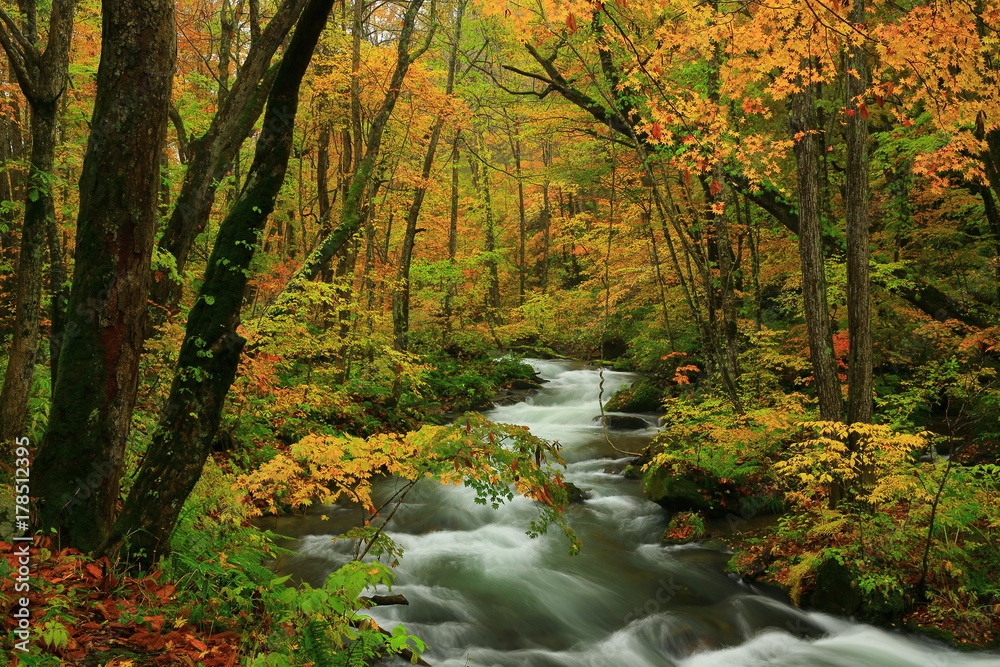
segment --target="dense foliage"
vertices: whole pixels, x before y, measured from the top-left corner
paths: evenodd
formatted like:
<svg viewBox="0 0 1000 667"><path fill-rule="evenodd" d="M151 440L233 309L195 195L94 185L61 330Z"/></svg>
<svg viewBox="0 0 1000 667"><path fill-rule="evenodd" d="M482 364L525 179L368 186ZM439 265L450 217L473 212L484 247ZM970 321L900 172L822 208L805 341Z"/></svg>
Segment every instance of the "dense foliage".
<svg viewBox="0 0 1000 667"><path fill-rule="evenodd" d="M29 0L0 11L0 251L1 449L10 474L14 437L28 437L44 462L32 527L53 539L37 550L45 581L44 650L20 660L24 664L85 663L114 638L88 625L107 621L130 639L113 650L226 665L221 636L246 664L361 664L379 652L421 648L401 629L387 637L363 617L365 587L389 581L397 551L379 529L392 507L375 507L371 481L391 474L407 488L421 478L470 484L488 504L523 493L541 510L532 534L554 522L579 547L561 515L566 496L554 448L517 429L459 415L537 384L517 354L607 360L648 376L608 408L664 413L662 434L634 469L651 497L676 512L670 539L687 539L770 512L783 518L742 545L733 568L786 586L795 601L888 624L941 629L948 640L978 646L998 641L1000 430L1000 105L996 84L1000 3L982 2L697 3L681 0L534 3L200 0L159 3L162 59L122 66L134 81L109 75L133 24L111 18L153 0ZM288 589L267 570L270 542L247 523L259 511L289 511L337 499L357 502L364 515L353 533L359 559L318 588ZM856 598L830 599L830 581L842 581ZM107 610L102 620L79 611L96 600ZM118 110L150 130L130 131Z"/></svg>

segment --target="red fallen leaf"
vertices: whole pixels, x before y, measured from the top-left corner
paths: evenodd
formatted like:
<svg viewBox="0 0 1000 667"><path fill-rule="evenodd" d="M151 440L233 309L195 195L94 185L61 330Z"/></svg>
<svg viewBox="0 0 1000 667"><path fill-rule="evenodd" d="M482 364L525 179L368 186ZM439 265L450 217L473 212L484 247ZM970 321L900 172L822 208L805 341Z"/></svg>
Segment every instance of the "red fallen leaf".
<svg viewBox="0 0 1000 667"><path fill-rule="evenodd" d="M95 563L87 563L85 566L86 571L95 579L100 579L103 577L103 573L101 567Z"/></svg>
<svg viewBox="0 0 1000 667"><path fill-rule="evenodd" d="M191 638L189 644L196 648L200 651L208 651L208 645L201 641L195 638Z"/></svg>
<svg viewBox="0 0 1000 667"><path fill-rule="evenodd" d="M159 589L156 593L156 596L162 601L167 601L173 596L176 591L176 586L172 584L167 584Z"/></svg>
<svg viewBox="0 0 1000 667"><path fill-rule="evenodd" d="M150 623L151 628L153 632L159 632L162 628L163 624L165 620L163 615L159 615L155 616L147 616L143 617L143 621Z"/></svg>
<svg viewBox="0 0 1000 667"><path fill-rule="evenodd" d="M207 638L210 642L217 643L222 643L233 642L239 639L239 637L235 632L229 631L225 631L223 632L217 633Z"/></svg>
<svg viewBox="0 0 1000 667"><path fill-rule="evenodd" d="M81 625L82 628L93 629L101 629L102 625L96 622L88 622Z"/></svg>
<svg viewBox="0 0 1000 667"><path fill-rule="evenodd" d="M164 638L142 630L132 635L129 639L130 642L139 647L149 650L161 650L165 645Z"/></svg>

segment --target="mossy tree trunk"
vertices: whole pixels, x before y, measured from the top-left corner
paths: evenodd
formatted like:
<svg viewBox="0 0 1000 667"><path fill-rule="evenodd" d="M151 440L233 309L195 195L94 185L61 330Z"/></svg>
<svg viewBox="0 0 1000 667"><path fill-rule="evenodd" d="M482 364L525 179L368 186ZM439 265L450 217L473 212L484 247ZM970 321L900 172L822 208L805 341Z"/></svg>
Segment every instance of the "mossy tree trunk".
<svg viewBox="0 0 1000 667"><path fill-rule="evenodd" d="M56 0L52 6L47 46L42 54L38 52L30 39L19 32L12 20L0 9L0 41L31 110L31 145L24 215L15 284L15 324L0 399L0 447L6 448L16 437L24 435L28 401L31 392L38 348L46 238L55 220L54 204L49 184L54 162L59 100L67 85L70 43L77 0ZM60 286L53 285L54 292L58 295ZM27 32L34 33L29 23Z"/></svg>
<svg viewBox="0 0 1000 667"><path fill-rule="evenodd" d="M160 152L163 146L176 52L174 5L167 0L105 0L102 7L102 53L97 76L97 94L81 177L74 271L58 379L54 387L50 420L33 467L33 494L40 498L35 520L38 528L58 530L63 545L91 552L101 543L113 520L119 495L124 450L134 406L149 284L149 268L157 215Z"/></svg>
<svg viewBox="0 0 1000 667"><path fill-rule="evenodd" d="M334 0L310 0L302 13L297 28L282 59L267 104L253 162L246 183L232 209L222 223L205 273L205 280L190 313L170 393L153 438L121 514L100 550L106 553L119 553L135 564L147 565L168 548L168 541L182 507L199 478L219 424L225 399L234 378L245 341L237 332L250 273L249 268L286 173L292 145L300 85Z"/></svg>
<svg viewBox="0 0 1000 667"><path fill-rule="evenodd" d="M797 176L798 221L799 252L803 289L803 300L811 362L818 399L821 419L827 421L839 421L841 417L841 392L834 359L824 263L820 201L820 145L817 137L818 127L815 104L817 97L816 83L807 83L801 92L795 94L790 105L789 123L794 142Z"/></svg>

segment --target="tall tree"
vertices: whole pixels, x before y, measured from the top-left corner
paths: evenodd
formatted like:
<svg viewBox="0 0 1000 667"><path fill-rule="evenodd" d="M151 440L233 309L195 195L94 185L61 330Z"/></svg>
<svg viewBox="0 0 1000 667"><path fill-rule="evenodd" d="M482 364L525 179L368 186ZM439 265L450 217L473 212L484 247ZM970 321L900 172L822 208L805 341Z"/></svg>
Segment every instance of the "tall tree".
<svg viewBox="0 0 1000 667"><path fill-rule="evenodd" d="M814 74L809 66L803 75L802 91L792 95L790 102L789 125L793 137L796 166L799 258L802 278L803 308L806 321L811 363L821 418L826 421L839 421L841 417L841 393L834 356L827 290L822 234L820 171L820 143L816 109L818 84L813 80Z"/></svg>
<svg viewBox="0 0 1000 667"><path fill-rule="evenodd" d="M260 237L285 177L291 151L300 85L335 0L309 0L281 61L268 101L252 165L237 200L222 224L210 256L203 283L189 317L169 396L154 436L118 520L102 546L102 551L120 553L138 564L148 565L169 546L168 540L187 497L199 479L218 427L226 395L234 378L245 341L237 332L252 260L260 242Z"/></svg>
<svg viewBox="0 0 1000 667"><path fill-rule="evenodd" d="M0 399L0 448L23 433L38 347L44 256L47 237L56 220L50 183L56 145L59 101L67 85L70 43L77 0L55 0L52 5L46 47L40 54L34 43L34 1L27 4L26 37L7 13L0 9L0 41L31 110L31 147L24 215L16 278L15 326ZM59 293L59 285L53 285L55 293Z"/></svg>
<svg viewBox="0 0 1000 667"><path fill-rule="evenodd" d="M283 0L272 19L253 42L233 81L229 82L228 63L228 47L225 38L222 49L227 54L224 62L220 62L220 79L219 108L205 133L187 142L187 168L176 202L158 246L174 257L178 273L185 269L194 240L203 230L208 220L218 185L229 169L242 144L250 134L262 111L277 70L270 66L271 59L290 31L301 11L305 0ZM180 284L165 277L155 284L152 296L154 302L169 309L176 307L181 294ZM223 37L227 34L225 25L228 15L223 11ZM179 128L184 128L176 115L175 122Z"/></svg>
<svg viewBox="0 0 1000 667"><path fill-rule="evenodd" d="M164 139L176 51L174 4L169 0L103 0L101 55L97 76L97 93L81 178L73 282L68 304L68 317L58 379L54 387L50 419L34 465L33 491L41 499L36 517L40 529L57 528L66 545L90 551L99 545L113 521L119 496L124 450L135 400L148 293L151 256L156 225L159 184L159 159Z"/></svg>
<svg viewBox="0 0 1000 667"><path fill-rule="evenodd" d="M414 188L413 198L407 211L400 260L397 275L399 283L393 295L392 308L394 335L394 345L396 349L405 350L408 344L407 337L409 329L410 297L410 273L417 229L417 224L427 189L427 182L430 177L438 144L445 120L443 112L435 121L429 139L422 167L420 184ZM461 0L455 10L455 23L448 60L445 94L449 96L453 93L456 75L458 52L462 29L462 20L466 2Z"/></svg>
<svg viewBox="0 0 1000 667"><path fill-rule="evenodd" d="M306 281L313 280L327 263L351 241L367 220L374 171L380 152L385 131L400 94L403 82L411 64L428 49L432 35L431 31L424 42L411 52L410 47L425 0L410 0L402 17L402 25L397 39L396 60L385 94L368 127L363 146L365 152L363 156L359 156L360 121L352 123L355 138L354 155L354 169L351 177L345 185L339 223L329 234L325 236L288 283L287 291L294 292ZM356 18L353 29L356 35L360 35L360 18Z"/></svg>

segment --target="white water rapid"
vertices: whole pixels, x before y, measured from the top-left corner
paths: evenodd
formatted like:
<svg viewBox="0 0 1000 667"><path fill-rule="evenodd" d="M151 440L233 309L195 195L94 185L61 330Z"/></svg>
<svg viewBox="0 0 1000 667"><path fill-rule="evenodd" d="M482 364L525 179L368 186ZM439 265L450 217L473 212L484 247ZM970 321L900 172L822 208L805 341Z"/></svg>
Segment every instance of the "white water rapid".
<svg viewBox="0 0 1000 667"><path fill-rule="evenodd" d="M400 623L429 644L424 658L435 667L766 667L891 667L1000 666L997 654L963 654L921 639L794 608L723 573L728 554L696 546L666 547L657 542L667 518L662 508L641 498L639 486L615 473L627 460L605 444L602 429L592 421L600 412L598 371L577 362L533 361L536 371L548 381L539 393L518 404L494 409L486 414L491 420L528 426L538 436L559 441L568 462L567 478L589 493L591 498L568 509L571 522L584 544L581 555L568 556L566 539L557 531L535 540L523 534L534 513L530 500L518 499L497 511L473 503L474 494L466 488L427 484L415 488L393 519L390 535L405 548L393 590L409 599L409 606L375 608L370 612L384 628ZM316 583L348 558L349 548L321 534L304 535L294 547L305 555L287 568ZM639 451L654 431L611 434L619 449ZM636 378L633 374L604 371L604 399Z"/></svg>

